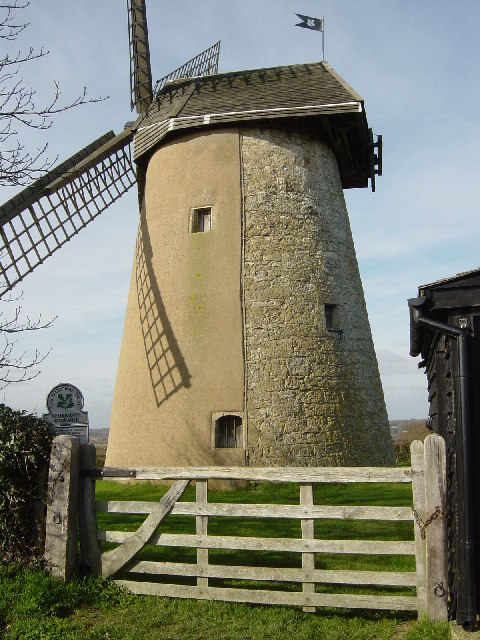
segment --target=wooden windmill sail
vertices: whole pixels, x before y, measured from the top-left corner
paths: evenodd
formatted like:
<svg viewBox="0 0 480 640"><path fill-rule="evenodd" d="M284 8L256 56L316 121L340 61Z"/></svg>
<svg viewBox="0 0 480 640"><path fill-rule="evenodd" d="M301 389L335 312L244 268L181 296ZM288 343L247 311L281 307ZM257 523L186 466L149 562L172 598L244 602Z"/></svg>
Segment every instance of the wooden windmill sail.
<svg viewBox="0 0 480 640"><path fill-rule="evenodd" d="M6 292L131 187L136 177L139 190L140 221L113 404L107 463L111 465L258 464L316 465L323 464L390 464L393 458L385 406L342 189L368 186L381 171L381 143L374 143L361 98L326 62L218 74L219 42L152 86L145 2L129 0L132 107L140 116L120 134L108 133L10 201L0 211L1 238L0 275Z"/></svg>
<svg viewBox="0 0 480 640"><path fill-rule="evenodd" d="M0 207L0 298L4 295L132 187L136 182L136 170L132 161L132 142L142 118L154 100L148 40L145 0L127 0L129 25L131 106L140 116L136 122L127 124L124 131L116 135L111 130L66 160ZM192 75L215 73L218 69L220 43L218 42L186 63L181 67L156 83L156 90L169 80L187 71Z"/></svg>

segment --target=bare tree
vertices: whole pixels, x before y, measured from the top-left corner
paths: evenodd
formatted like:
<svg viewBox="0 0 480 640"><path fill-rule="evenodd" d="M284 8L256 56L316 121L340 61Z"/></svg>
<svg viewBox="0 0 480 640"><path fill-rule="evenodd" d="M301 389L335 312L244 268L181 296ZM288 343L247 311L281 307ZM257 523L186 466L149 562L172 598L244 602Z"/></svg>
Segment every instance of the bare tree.
<svg viewBox="0 0 480 640"><path fill-rule="evenodd" d="M3 310L0 311L0 389L4 388L11 383L30 380L36 377L40 372L38 367L48 354L41 354L37 349L31 357L27 357L26 352L16 353L16 334L44 329L51 327L55 319L43 322L40 315L34 322L28 317L22 318L21 307L16 303L13 313L9 315L5 314ZM18 303L18 299L8 301Z"/></svg>
<svg viewBox="0 0 480 640"><path fill-rule="evenodd" d="M57 158L50 162L46 156L47 144L33 152L27 150L22 139L26 129L49 129L52 125L52 118L62 112L87 103L97 102L104 98L89 98L85 88L75 99L66 103L62 103L59 82L53 81L52 96L46 104L38 105L36 101L36 91L25 84L21 73L22 67L47 56L49 52L42 48L37 51L31 48L27 51L16 51L13 55L6 53L0 60L0 186L14 186L27 184L50 168ZM26 0L13 0L9 2L0 2L0 39L6 44L13 41L28 27L28 23L17 20L18 12L27 8L30 3Z"/></svg>
<svg viewBox="0 0 480 640"><path fill-rule="evenodd" d="M85 88L73 101L63 102L58 82L54 81L50 100L40 106L36 100L36 91L25 83L22 76L22 68L49 55L46 49L35 50L29 47L28 51L16 50L14 54L6 52L0 59L0 186L22 186L41 176L56 160L50 161L46 156L47 144L32 152L27 149L24 141L30 129L45 130L52 126L54 115L84 104L101 101L105 98L88 98ZM17 351L17 334L49 328L55 319L44 322L40 316L36 321L22 315L19 297L14 299L3 300L0 312L0 389L11 383L29 380L37 376L39 372L38 367L48 354L41 354L36 350L29 358L25 352ZM13 0L6 2L0 1L0 40L4 45L4 49L11 49L20 34L28 27L28 23L17 19L20 12L29 6L28 0Z"/></svg>

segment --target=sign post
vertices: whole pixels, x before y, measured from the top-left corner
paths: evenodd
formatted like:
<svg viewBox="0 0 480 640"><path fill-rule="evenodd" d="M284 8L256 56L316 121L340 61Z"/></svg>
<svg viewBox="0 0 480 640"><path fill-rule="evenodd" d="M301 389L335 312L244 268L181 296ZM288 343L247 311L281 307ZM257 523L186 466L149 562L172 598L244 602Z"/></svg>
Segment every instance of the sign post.
<svg viewBox="0 0 480 640"><path fill-rule="evenodd" d="M83 395L79 389L70 383L61 383L53 388L47 396L47 407L49 413L42 415L43 419L53 425L54 431L56 435L68 435L77 437L80 440L80 444L86 444L89 440L89 429L88 412L83 411L84 401Z"/></svg>

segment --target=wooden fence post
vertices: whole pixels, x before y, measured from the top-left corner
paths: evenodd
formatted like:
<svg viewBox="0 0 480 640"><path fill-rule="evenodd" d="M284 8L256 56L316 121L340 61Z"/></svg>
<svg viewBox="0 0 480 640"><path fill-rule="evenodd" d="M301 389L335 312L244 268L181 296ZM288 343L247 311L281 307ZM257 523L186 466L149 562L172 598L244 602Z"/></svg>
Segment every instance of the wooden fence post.
<svg viewBox="0 0 480 640"><path fill-rule="evenodd" d="M196 503L200 506L206 506L208 499L208 480L196 480ZM207 535L208 529L208 516L196 516L196 535ZM209 549L197 548L197 566L207 569L209 560ZM197 586L200 588L207 588L209 583L208 577L197 577Z"/></svg>
<svg viewBox="0 0 480 640"><path fill-rule="evenodd" d="M81 566L84 571L96 575L101 575L101 549L97 537L97 524L95 508L95 478L85 476L80 478L78 523L81 555ZM94 444L85 444L80 447L80 469L87 469L95 466L96 460L96 450Z"/></svg>
<svg viewBox="0 0 480 640"><path fill-rule="evenodd" d="M313 486L312 482L307 484L300 484L300 506L312 506L314 502ZM314 519L302 519L301 523L302 539L309 539L313 540L315 538L314 531ZM302 569L307 572L313 572L315 568L315 553L302 553ZM315 594L315 582L302 582L302 591L306 594ZM313 606L304 606L302 611L309 612L315 612L316 608Z"/></svg>
<svg viewBox="0 0 480 640"><path fill-rule="evenodd" d="M417 605L419 618L426 614L426 550L423 524L425 520L425 489L424 466L424 446L423 441L412 441L410 449L411 453L412 488L413 496L413 510L415 521L414 527L415 543L416 575Z"/></svg>
<svg viewBox="0 0 480 640"><path fill-rule="evenodd" d="M447 533L446 510L446 456L445 443L442 437L436 434L430 434L425 440L425 459L424 463L425 479L425 509L424 530L426 537L426 597L427 617L432 621L446 621L448 617L447 594L448 587L447 568Z"/></svg>
<svg viewBox="0 0 480 640"><path fill-rule="evenodd" d="M54 438L52 446L48 479L48 488L45 550L44 557L48 568L51 574L63 580L69 580L75 574L77 565L77 524L78 502L79 468L79 439L64 435L60 435Z"/></svg>

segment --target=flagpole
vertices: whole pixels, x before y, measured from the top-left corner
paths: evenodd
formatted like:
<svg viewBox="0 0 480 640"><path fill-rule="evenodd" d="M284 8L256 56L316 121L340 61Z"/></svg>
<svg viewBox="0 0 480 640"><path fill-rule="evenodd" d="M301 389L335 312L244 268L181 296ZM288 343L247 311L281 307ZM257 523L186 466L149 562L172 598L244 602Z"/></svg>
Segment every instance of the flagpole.
<svg viewBox="0 0 480 640"><path fill-rule="evenodd" d="M322 20L322 27L323 25L322 34L322 60L324 63L325 59L325 19L323 15Z"/></svg>

